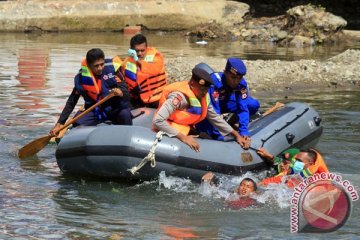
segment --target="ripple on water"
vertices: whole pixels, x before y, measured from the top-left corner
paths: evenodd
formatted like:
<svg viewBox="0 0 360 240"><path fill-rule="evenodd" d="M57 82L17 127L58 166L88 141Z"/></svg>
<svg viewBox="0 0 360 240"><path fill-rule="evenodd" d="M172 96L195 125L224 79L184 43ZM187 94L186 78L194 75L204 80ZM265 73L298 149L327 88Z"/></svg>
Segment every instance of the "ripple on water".
<svg viewBox="0 0 360 240"><path fill-rule="evenodd" d="M111 181L92 179L82 179L61 175L54 156L56 146L52 145L46 147L35 156L25 160L19 160L16 154L18 149L30 141L46 134L56 121L73 86L73 79L87 50L93 47L102 47L108 56L125 54L130 39L116 33L103 33L99 36L84 33L66 34L57 34L28 35L22 34L0 34L0 54L5 60L0 65L0 130L0 239L104 239L108 238L145 239L176 239L176 234L188 234L203 239L259 239L276 237L286 239L295 237L289 231L289 211L288 202L291 192L278 186L262 189L257 196L257 201L261 203L259 207L234 210L228 208L225 200L232 196L233 189L243 177L224 178L221 186L217 188L197 184L185 179L175 178L161 174L158 181L146 182L137 184L121 181ZM318 110L323 120L324 132L317 147L324 155L330 169L343 175L359 189L360 184L359 137L360 91L332 91L325 89L320 92L309 89L299 91L295 88L293 92L286 90L260 98L263 110L278 101L288 102L297 101L305 102ZM156 44L166 57L197 56L214 56L227 57L231 55L248 59L261 57L293 60L297 58L308 57L325 58L343 49L337 49L330 53L316 54L319 48L297 52L287 49L238 43L209 43L205 48L175 36L163 36L159 37L149 35L149 41ZM346 225L333 235L323 235L327 238L357 238L360 214L359 202L355 202L352 217ZM266 175L248 173L246 176L261 179ZM299 239L315 237L313 235L298 235ZM29 55L34 56L34 61L30 61ZM260 92L253 92L255 97ZM83 38L89 39L85 44Z"/></svg>

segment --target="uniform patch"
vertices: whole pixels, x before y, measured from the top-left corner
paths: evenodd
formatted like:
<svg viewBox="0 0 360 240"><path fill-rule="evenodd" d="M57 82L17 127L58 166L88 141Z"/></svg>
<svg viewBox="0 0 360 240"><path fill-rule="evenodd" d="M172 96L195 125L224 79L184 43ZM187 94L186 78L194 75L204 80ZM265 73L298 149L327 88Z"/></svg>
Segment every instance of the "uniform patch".
<svg viewBox="0 0 360 240"><path fill-rule="evenodd" d="M241 91L242 97L242 99L246 99L247 97L247 89L245 88L241 88L240 93Z"/></svg>
<svg viewBox="0 0 360 240"><path fill-rule="evenodd" d="M226 90L224 89L220 89L219 92L219 100L224 100L226 97Z"/></svg>
<svg viewBox="0 0 360 240"><path fill-rule="evenodd" d="M212 99L213 97L214 101L218 101L219 99L219 92L218 91L214 91L212 94Z"/></svg>
<svg viewBox="0 0 360 240"><path fill-rule="evenodd" d="M182 99L181 95L178 94L173 98L172 103L173 105L178 108L180 107L180 104Z"/></svg>

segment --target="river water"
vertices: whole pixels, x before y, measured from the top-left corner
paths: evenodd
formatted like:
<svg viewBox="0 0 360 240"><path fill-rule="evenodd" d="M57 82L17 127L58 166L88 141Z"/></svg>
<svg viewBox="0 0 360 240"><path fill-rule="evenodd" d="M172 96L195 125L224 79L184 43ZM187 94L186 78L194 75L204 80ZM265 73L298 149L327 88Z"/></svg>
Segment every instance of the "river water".
<svg viewBox="0 0 360 240"><path fill-rule="evenodd" d="M0 52L0 130L0 239L197 239L270 239L274 238L287 239L353 239L360 238L360 217L359 202L354 202L351 217L343 227L335 232L324 234L290 234L290 212L289 203L291 191L280 187L260 193L258 200L263 203L260 207L235 210L228 209L224 200L230 194L223 190L208 188L189 181L161 174L158 181L136 184L124 181L89 179L63 176L57 166L54 154L56 145L49 145L36 156L20 161L16 155L17 150L30 141L46 134L54 124L72 88L73 77L79 68L79 63L87 50L93 47L101 47L109 57L116 54L125 55L130 37L115 33L81 34L68 34L29 35L21 34L0 34L1 47ZM323 120L324 132L317 146L324 156L331 171L341 174L360 190L360 161L360 91L356 90L335 91L330 89L321 91L281 92L267 96L258 96L265 109L279 100L283 102L301 101L307 103L318 110ZM156 42L156 46L167 56L190 56L194 55L227 57L232 55L249 59L285 59L290 60L304 58L324 59L341 52L350 46L335 46L300 50L281 48L266 44L214 43L205 46L199 45L177 36L156 34L149 37L150 42ZM229 180L228 184L235 186L240 181L240 177ZM256 179L260 174L247 173Z"/></svg>

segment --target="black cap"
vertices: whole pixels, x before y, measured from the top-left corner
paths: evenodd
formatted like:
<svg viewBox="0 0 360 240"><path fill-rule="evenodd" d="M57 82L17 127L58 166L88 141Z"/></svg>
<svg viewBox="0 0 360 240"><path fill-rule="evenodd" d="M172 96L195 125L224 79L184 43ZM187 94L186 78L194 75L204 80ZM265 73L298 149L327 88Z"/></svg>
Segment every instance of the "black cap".
<svg viewBox="0 0 360 240"><path fill-rule="evenodd" d="M196 81L201 85L203 85L209 87L214 84L212 80L211 75L214 71L210 66L205 63L198 63L192 70L192 78Z"/></svg>

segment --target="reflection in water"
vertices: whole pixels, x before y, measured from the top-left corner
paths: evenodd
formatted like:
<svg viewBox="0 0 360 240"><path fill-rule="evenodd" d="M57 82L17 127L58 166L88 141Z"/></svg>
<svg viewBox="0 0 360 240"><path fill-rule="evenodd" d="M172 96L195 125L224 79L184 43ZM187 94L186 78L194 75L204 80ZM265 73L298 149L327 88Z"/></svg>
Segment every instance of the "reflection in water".
<svg viewBox="0 0 360 240"><path fill-rule="evenodd" d="M44 49L29 48L19 49L18 70L19 74L17 78L20 83L19 87L22 87L25 91L25 95L23 91L18 94L16 103L19 108L28 110L35 109L41 109L46 108L49 106L43 103L42 94L37 91L45 89L46 79L45 74L48 67L48 51ZM39 123L46 120L42 119L39 122Z"/></svg>
<svg viewBox="0 0 360 240"><path fill-rule="evenodd" d="M199 236L195 234L191 228L181 228L170 226L163 225L161 227L166 235L170 237L172 238L170 239L184 239L184 238L188 239L195 238L199 238Z"/></svg>
<svg viewBox="0 0 360 240"><path fill-rule="evenodd" d="M150 46L154 46L160 50L166 58L173 57L198 56L235 57L239 57L250 60L257 59L276 59L285 60L308 59L325 59L340 53L349 48L360 48L360 42L351 43L347 42L340 42L329 45L321 45L307 48L285 47L281 47L269 42L264 42L256 43L235 41L233 42L224 42L220 41L210 42L206 45L201 45L194 43L198 40L181 36L177 33L158 32L146 34ZM0 42L10 43L17 42L21 44L26 43L32 43L44 45L43 47L62 50L68 53L79 53L80 48L83 54L89 49L93 47L99 47L105 50L105 54L109 56L119 55L125 58L129 44L131 35L125 35L121 33L103 32L98 34L88 33L55 33L38 35L30 34L2 34L0 37Z"/></svg>
<svg viewBox="0 0 360 240"><path fill-rule="evenodd" d="M25 87L28 90L40 90L44 88L45 82L45 73L48 66L48 54L47 50L43 49L29 48L31 49L20 49L19 52L18 67L19 71L19 75L17 79L20 81L21 85Z"/></svg>

